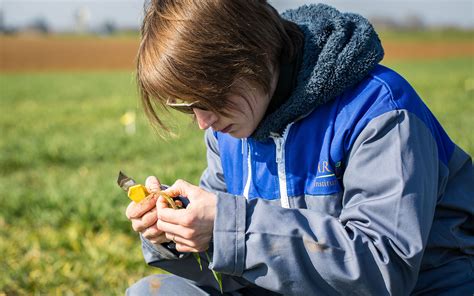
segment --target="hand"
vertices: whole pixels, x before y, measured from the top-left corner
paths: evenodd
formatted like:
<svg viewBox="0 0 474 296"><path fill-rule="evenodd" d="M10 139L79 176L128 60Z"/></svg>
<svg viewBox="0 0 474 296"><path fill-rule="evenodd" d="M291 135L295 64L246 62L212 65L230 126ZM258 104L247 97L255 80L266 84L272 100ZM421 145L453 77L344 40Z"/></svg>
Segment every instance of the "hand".
<svg viewBox="0 0 474 296"><path fill-rule="evenodd" d="M156 223L158 218L157 215L157 211L156 207L157 197L154 193L158 191L160 187L160 183L156 177L150 175L145 182L145 186L152 196L139 203L131 202L126 209L126 216L132 223L132 228L137 232L141 233L143 237L147 239L154 244L160 244L169 241L163 232L157 228Z"/></svg>
<svg viewBox="0 0 474 296"><path fill-rule="evenodd" d="M157 207L158 219L157 223L158 229L166 233L166 238L175 242L177 250L183 252L201 252L207 250L212 236L214 223L216 212L217 196L198 187L181 180L177 180L173 185L164 191L166 193L172 197L180 195L188 198L190 202L185 209L175 210L169 208L164 198L160 196L157 202Z"/></svg>

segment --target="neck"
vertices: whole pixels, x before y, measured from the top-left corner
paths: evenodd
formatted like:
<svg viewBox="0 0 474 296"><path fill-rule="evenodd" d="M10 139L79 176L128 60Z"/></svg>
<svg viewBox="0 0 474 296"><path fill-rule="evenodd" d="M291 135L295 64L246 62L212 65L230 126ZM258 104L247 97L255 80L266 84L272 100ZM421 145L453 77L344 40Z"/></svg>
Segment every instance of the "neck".
<svg viewBox="0 0 474 296"><path fill-rule="evenodd" d="M297 80L297 76L302 60L302 47L297 49L295 56L294 55L291 60L286 53L282 53L280 58L279 65L274 68L278 69L274 77L276 84L274 88L270 102L266 112L266 115L270 114L277 110L289 97L296 85Z"/></svg>

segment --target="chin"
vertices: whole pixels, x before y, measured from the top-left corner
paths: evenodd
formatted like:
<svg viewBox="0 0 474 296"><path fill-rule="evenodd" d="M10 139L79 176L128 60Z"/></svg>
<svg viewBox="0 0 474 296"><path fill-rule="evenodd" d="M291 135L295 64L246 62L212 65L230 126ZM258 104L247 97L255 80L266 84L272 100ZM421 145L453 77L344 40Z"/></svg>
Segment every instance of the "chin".
<svg viewBox="0 0 474 296"><path fill-rule="evenodd" d="M243 131L234 131L236 132L231 132L228 134L235 138L247 138L254 132L252 131L253 132Z"/></svg>

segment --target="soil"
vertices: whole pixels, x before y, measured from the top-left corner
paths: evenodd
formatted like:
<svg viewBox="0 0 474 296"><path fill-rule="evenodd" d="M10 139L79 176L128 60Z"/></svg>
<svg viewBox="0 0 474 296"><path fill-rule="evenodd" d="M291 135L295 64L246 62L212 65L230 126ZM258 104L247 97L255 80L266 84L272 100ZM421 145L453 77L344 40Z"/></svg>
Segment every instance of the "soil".
<svg viewBox="0 0 474 296"><path fill-rule="evenodd" d="M78 71L115 70L133 70L135 66L135 59L139 43L138 37L104 38L81 37L35 36L0 36L0 72ZM420 42L414 41L406 42L398 42L388 41L383 43L385 50L385 61L391 61L413 59L441 59L455 57L474 57L474 42L466 41L454 41L446 42L436 41Z"/></svg>
<svg viewBox="0 0 474 296"><path fill-rule="evenodd" d="M134 68L135 58L139 43L138 39L128 38L118 38L56 37L20 36L22 37L0 37L0 71L5 72L16 71L61 71L66 70L73 71L96 70L128 70Z"/></svg>

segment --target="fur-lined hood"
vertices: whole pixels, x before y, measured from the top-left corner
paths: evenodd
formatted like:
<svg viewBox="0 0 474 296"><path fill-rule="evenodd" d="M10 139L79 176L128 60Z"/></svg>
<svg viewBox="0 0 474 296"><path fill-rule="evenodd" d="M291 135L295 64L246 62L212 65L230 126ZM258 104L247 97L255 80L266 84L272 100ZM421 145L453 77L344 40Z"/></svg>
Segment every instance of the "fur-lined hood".
<svg viewBox="0 0 474 296"><path fill-rule="evenodd" d="M252 137L257 140L263 140L269 137L271 133L281 133L288 124L305 115L319 106L332 100L349 88L357 84L382 60L384 53L380 40L368 20L359 15L350 13L342 13L332 7L322 4L306 5L296 9L287 11L281 15L285 18L296 23L304 34L303 60L297 76L297 83L289 98L277 109L262 120Z"/></svg>

